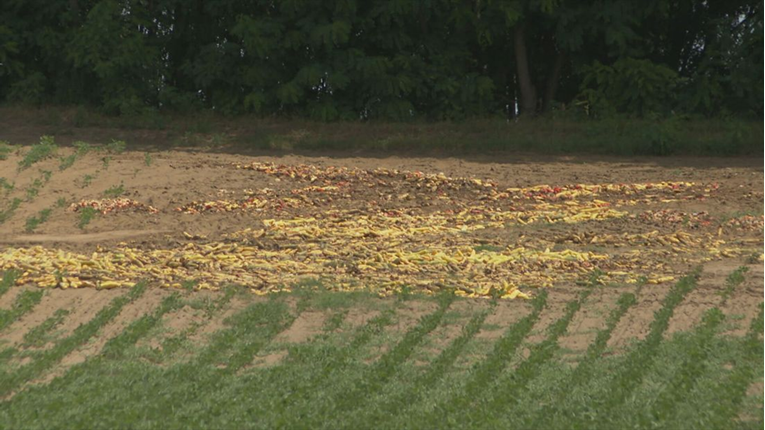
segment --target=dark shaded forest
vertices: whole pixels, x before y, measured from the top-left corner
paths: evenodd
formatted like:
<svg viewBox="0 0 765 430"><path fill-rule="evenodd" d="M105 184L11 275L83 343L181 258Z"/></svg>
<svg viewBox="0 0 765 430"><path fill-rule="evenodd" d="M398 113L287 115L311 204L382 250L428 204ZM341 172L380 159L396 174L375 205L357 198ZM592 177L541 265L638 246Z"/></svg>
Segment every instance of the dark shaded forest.
<svg viewBox="0 0 765 430"><path fill-rule="evenodd" d="M286 0L282 1L238 0L194 1L168 0L4 0L0 5L0 102L11 104L85 106L110 114L129 115L157 111L188 113L209 110L223 114L251 114L325 121L378 119L391 120L460 120L465 118L535 116L549 112L592 118L619 116L650 118L671 116L755 118L763 114L763 35L761 2L732 0L569 1L549 0L423 0Z"/></svg>

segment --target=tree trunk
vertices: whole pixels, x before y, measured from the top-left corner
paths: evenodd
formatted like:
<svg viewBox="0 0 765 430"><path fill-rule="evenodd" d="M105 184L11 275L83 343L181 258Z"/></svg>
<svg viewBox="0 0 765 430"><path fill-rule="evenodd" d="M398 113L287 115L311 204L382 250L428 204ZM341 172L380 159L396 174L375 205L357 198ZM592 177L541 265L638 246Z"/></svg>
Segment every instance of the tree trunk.
<svg viewBox="0 0 765 430"><path fill-rule="evenodd" d="M550 110L555 99L555 96L564 62L565 54L561 51L557 51L554 65L552 70L548 77L546 85L544 98L543 101L543 111L546 112Z"/></svg>
<svg viewBox="0 0 765 430"><path fill-rule="evenodd" d="M517 67L518 82L521 94L520 113L523 114L534 115L536 111L537 98L535 88L531 80L529 69L529 65L525 39L525 24L519 24L515 26L514 35L515 54Z"/></svg>

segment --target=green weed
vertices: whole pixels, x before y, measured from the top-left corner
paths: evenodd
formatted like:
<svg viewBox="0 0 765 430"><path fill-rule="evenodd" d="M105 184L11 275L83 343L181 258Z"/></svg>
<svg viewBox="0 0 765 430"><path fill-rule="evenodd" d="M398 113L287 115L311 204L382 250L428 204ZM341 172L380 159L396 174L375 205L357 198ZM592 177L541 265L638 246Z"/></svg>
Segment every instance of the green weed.
<svg viewBox="0 0 765 430"><path fill-rule="evenodd" d="M40 188L43 186L43 182L39 179L35 179L25 191L26 197L26 202L31 202L39 193Z"/></svg>
<svg viewBox="0 0 765 430"><path fill-rule="evenodd" d="M103 192L103 196L109 198L115 198L119 197L124 194L125 190L124 189L124 184L122 183L118 186L113 186L109 188Z"/></svg>
<svg viewBox="0 0 765 430"><path fill-rule="evenodd" d="M4 160L7 159L8 155L13 152L17 150L17 148L6 141L0 141L0 160Z"/></svg>
<svg viewBox="0 0 765 430"><path fill-rule="evenodd" d="M56 202L55 205L57 208L61 208L65 207L67 202L65 197L59 197Z"/></svg>
<svg viewBox="0 0 765 430"><path fill-rule="evenodd" d="M32 146L21 161L19 161L19 171L30 167L34 164L52 156L54 156L57 151L57 147L54 142L54 138L51 136L42 136L39 143Z"/></svg>
<svg viewBox="0 0 765 430"><path fill-rule="evenodd" d="M152 165L153 161L152 157L150 153L146 152L145 154L144 152L144 162L147 167L149 167Z"/></svg>
<svg viewBox="0 0 765 430"><path fill-rule="evenodd" d="M0 190L2 190L7 193L11 191L15 188L15 184L11 182L9 182L6 178L2 177L0 177Z"/></svg>
<svg viewBox="0 0 765 430"><path fill-rule="evenodd" d="M98 213L97 209L90 207L84 207L80 208L80 212L78 224L77 223L78 228L83 229L87 226Z"/></svg>
<svg viewBox="0 0 765 430"><path fill-rule="evenodd" d="M70 156L62 157L60 158L59 171L63 171L72 166L76 160L77 158L77 154L75 153L73 154L68 155Z"/></svg>
<svg viewBox="0 0 765 430"><path fill-rule="evenodd" d="M89 186L95 178L95 175L87 174L82 178L81 182L82 184L82 188L85 188Z"/></svg>
<svg viewBox="0 0 765 430"><path fill-rule="evenodd" d="M81 157L92 151L92 149L91 145L85 142L81 141L77 141L73 143L73 145L76 149L76 153L77 157Z"/></svg>
<svg viewBox="0 0 765 430"><path fill-rule="evenodd" d="M25 232L32 232L41 224L45 222L49 219L52 209L48 208L40 211L37 216L31 217L26 220L25 227Z"/></svg>
<svg viewBox="0 0 765 430"><path fill-rule="evenodd" d="M123 153L126 149L127 145L125 141L119 140L113 140L108 144L107 144L105 148L108 153L115 154L119 154Z"/></svg>

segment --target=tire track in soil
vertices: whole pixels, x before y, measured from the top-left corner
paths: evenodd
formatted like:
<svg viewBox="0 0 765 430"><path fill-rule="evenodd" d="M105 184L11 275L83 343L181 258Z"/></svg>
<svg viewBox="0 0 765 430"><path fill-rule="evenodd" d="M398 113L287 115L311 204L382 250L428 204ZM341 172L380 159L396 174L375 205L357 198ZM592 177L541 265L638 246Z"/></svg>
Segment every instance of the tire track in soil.
<svg viewBox="0 0 765 430"><path fill-rule="evenodd" d="M736 327L725 331L721 335L725 336L730 335L741 337L745 336L748 331L752 321L759 313L759 307L763 302L763 265L747 265L749 271L744 274L745 281L736 288L732 295L727 302L721 309L726 316L726 321L734 321L736 316L744 316L736 321Z"/></svg>
<svg viewBox="0 0 765 430"><path fill-rule="evenodd" d="M640 341L646 338L650 330L650 325L654 318L654 313L662 308L664 299L672 287L672 285L657 285L648 284L635 288L636 302L621 319L615 328L606 348L620 350L626 347L635 341Z"/></svg>
<svg viewBox="0 0 765 430"><path fill-rule="evenodd" d="M40 378L31 382L31 384L46 384L58 377L63 375L73 366L84 362L89 358L99 354L107 342L118 335L135 320L153 312L157 308L164 298L170 295L173 291L163 289L151 288L135 301L128 304L124 307L116 318L101 328L97 334L86 344L81 346L68 354L51 370Z"/></svg>

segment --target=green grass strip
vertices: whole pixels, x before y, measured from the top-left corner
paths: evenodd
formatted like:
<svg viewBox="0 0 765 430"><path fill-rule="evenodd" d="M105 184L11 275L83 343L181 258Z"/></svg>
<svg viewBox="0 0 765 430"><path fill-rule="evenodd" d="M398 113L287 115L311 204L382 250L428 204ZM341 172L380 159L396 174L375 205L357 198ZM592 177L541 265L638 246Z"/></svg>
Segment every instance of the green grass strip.
<svg viewBox="0 0 765 430"><path fill-rule="evenodd" d="M54 142L54 136L42 136L39 143L31 146L29 151L24 155L23 159L19 161L18 165L19 171L30 167L34 164L54 155L58 149Z"/></svg>
<svg viewBox="0 0 765 430"><path fill-rule="evenodd" d="M734 292L735 292L736 288L744 282L745 278L744 274L748 272L749 268L745 266L740 266L728 275L727 279L726 277L725 289L720 293L723 299L723 303L727 301Z"/></svg>
<svg viewBox="0 0 765 430"><path fill-rule="evenodd" d="M758 316L752 320L749 330L742 341L740 361L736 361L733 368L727 378L715 388L718 395L718 401L711 404L705 412L705 421L702 427L712 429L724 429L731 428L740 408L742 402L746 396L747 389L756 378L758 369L762 369L763 357L763 343L760 338L763 333L763 305L761 302Z"/></svg>
<svg viewBox="0 0 765 430"><path fill-rule="evenodd" d="M230 373L236 372L244 366L251 363L257 353L282 331L286 329L297 319L298 315L291 315L285 312L273 313L258 321L250 315L246 320L239 320L240 329L244 330L244 339L242 339L241 345L227 361L225 370ZM257 331L258 337L252 336Z"/></svg>
<svg viewBox="0 0 765 430"><path fill-rule="evenodd" d="M118 335L108 341L104 346L101 353L102 358L117 359L123 357L127 349L134 345L154 327L160 323L165 314L182 306L179 294L175 293L163 299L159 306L153 313L145 315L134 321Z"/></svg>
<svg viewBox="0 0 765 430"><path fill-rule="evenodd" d="M181 348L188 337L196 332L203 324L193 324L192 326L175 335L176 336L169 337L162 342L162 358L163 360L173 356ZM209 318L222 311L225 307L237 293L237 287L233 286L228 286L223 290L223 294L212 303L212 307L206 310ZM184 304L190 305L188 302Z"/></svg>
<svg viewBox="0 0 765 430"><path fill-rule="evenodd" d="M571 387L577 386L589 380L598 369L597 364L605 350L615 328L627 312L636 302L636 296L631 293L623 293L616 302L617 306L610 312L604 328L598 331L595 339L585 352L584 357L564 383L560 384L554 393L550 393L550 401L535 413L526 427L531 428L550 428L548 420L554 416L553 411L559 400L568 393Z"/></svg>
<svg viewBox="0 0 765 430"><path fill-rule="evenodd" d="M273 300L265 303L254 303L227 320L229 327L221 330L214 334L210 343L192 361L192 365L205 365L224 364L228 372L234 372L246 364L250 363L257 352L275 336L292 322L297 317L289 315L285 304ZM231 349L235 351L227 358L223 358Z"/></svg>
<svg viewBox="0 0 765 430"><path fill-rule="evenodd" d="M710 350L710 345L725 317L719 309L714 308L705 312L700 325L694 332L692 337L681 344L684 360L670 381L668 381L666 387L653 402L653 407L647 416L635 413L633 417L638 418L639 422L634 427L639 428L646 428L661 422L674 415L676 405L687 397L697 381L705 372L709 365L708 358Z"/></svg>
<svg viewBox="0 0 765 430"><path fill-rule="evenodd" d="M529 382L538 376L543 366L554 357L559 348L558 339L567 332L569 326L575 315L581 308L582 304L592 293L596 285L597 279L593 279L589 285L581 292L578 298L567 303L563 316L549 326L547 330L547 337L540 343L531 347L531 351L528 357L513 371L504 375L497 384L484 390L473 402L473 406L469 408L460 416L460 420L468 425L488 418L488 414L495 411L499 412L500 417L505 413L516 413L512 408L519 402L519 392L523 390Z"/></svg>
<svg viewBox="0 0 765 430"><path fill-rule="evenodd" d="M4 329L10 325L32 309L36 305L41 301L44 291L39 289L37 290L28 290L22 291L16 299L11 309L8 310L0 309L0 331Z"/></svg>
<svg viewBox="0 0 765 430"><path fill-rule="evenodd" d="M297 345L290 348L289 355L290 361L288 365L299 369L312 365L314 369L309 378L303 386L297 387L284 396L281 404L285 407L289 407L300 400L306 400L312 397L331 376L337 374L342 374L352 362L354 358L360 354L364 348L375 336L380 334L386 326L392 324L395 313L395 309L387 309L368 321L365 325L355 330L352 339L347 345L336 347L315 348L316 342L306 345Z"/></svg>
<svg viewBox="0 0 765 430"><path fill-rule="evenodd" d="M691 291L696 287L699 274L699 269L683 278L671 288L664 300L661 308L655 312L647 337L634 348L625 358L619 369L615 372L609 387L601 393L592 397L586 406L592 413L580 416L583 421L575 423L574 428L591 428L597 424L604 424L603 418L608 416L619 405L623 403L626 398L634 389L640 385L646 372L650 369L654 359L656 349L663 340L663 336L667 329L674 310Z"/></svg>
<svg viewBox="0 0 765 430"><path fill-rule="evenodd" d="M40 211L37 216L28 218L25 224L25 231L29 233L34 231L39 225L46 222L49 218L53 209L47 208Z"/></svg>
<svg viewBox="0 0 765 430"><path fill-rule="evenodd" d="M22 345L25 347L40 347L45 345L48 341L53 330L63 322L67 315L71 312L67 309L60 308L56 310L52 316L48 318L40 324L32 329L24 335Z"/></svg>
<svg viewBox="0 0 765 430"><path fill-rule="evenodd" d="M463 327L461 335L452 341L432 362L423 373L409 384L407 390L396 396L373 408L369 408L363 413L354 414L346 427L351 428L361 428L364 423L375 422L381 422L388 419L392 416L404 414L411 406L415 404L441 379L457 360L470 340L474 338L491 312L487 311L482 311L473 316L467 324Z"/></svg>
<svg viewBox="0 0 765 430"><path fill-rule="evenodd" d="M12 374L5 373L0 375L0 397L8 394L22 384L40 375L71 352L97 334L100 329L118 315L125 305L134 301L146 291L146 284L142 282L137 284L126 294L112 300L109 305L99 311L97 315L88 322L81 325L69 336L57 342L53 348L42 352L30 363L16 370Z"/></svg>
<svg viewBox="0 0 765 430"><path fill-rule="evenodd" d="M456 413L464 412L472 402L504 369L510 361L513 355L531 330L538 319L547 302L548 294L547 290L542 290L532 301L532 310L530 314L510 326L499 340L495 342L494 347L485 359L472 369L464 388L445 403L437 405L433 412L438 415L435 421L440 421L441 417L445 415L450 411Z"/></svg>
<svg viewBox="0 0 765 430"><path fill-rule="evenodd" d="M417 345L440 324L446 311L454 300L454 293L443 293L439 299L439 307L433 312L421 318L419 322L404 335L403 339L388 352L380 357L365 375L355 384L354 389L342 392L340 397L335 404L335 411L349 411L360 407L365 403L360 399L369 398L379 391L392 375L399 371L399 365L409 358Z"/></svg>
<svg viewBox="0 0 765 430"><path fill-rule="evenodd" d="M16 270L8 270L2 273L2 279L0 279L0 296L4 295L16 282L20 275L20 272Z"/></svg>

